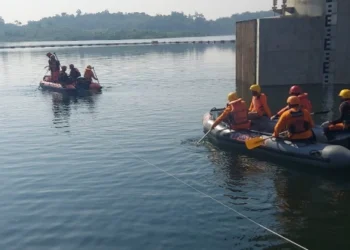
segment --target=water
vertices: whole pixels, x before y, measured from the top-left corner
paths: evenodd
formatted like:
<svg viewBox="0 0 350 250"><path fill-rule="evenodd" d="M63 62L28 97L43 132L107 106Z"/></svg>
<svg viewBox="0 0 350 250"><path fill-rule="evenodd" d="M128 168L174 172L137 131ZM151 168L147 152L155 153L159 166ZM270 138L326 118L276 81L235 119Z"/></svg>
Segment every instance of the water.
<svg viewBox="0 0 350 250"><path fill-rule="evenodd" d="M350 242L344 234L350 228L348 219L350 186L347 176L292 166L269 159L257 159L248 155L223 151L206 142L198 148L194 143L203 136L201 121L202 115L214 106L222 107L228 92L235 89L235 50L232 44L214 45L181 45L80 48L57 48L55 52L63 64L74 63L81 71L88 63L94 66L104 88L101 94L76 98L70 98L57 94L38 90L38 82L45 72L47 49L0 50L1 88L2 111L0 115L1 143L0 159L2 160L0 178L0 249L205 249L298 249L291 244L249 222L228 209L185 185L185 183L248 216L259 223L311 249L344 249L349 249ZM324 103L313 103L323 109ZM273 90L267 90L272 96Z"/></svg>

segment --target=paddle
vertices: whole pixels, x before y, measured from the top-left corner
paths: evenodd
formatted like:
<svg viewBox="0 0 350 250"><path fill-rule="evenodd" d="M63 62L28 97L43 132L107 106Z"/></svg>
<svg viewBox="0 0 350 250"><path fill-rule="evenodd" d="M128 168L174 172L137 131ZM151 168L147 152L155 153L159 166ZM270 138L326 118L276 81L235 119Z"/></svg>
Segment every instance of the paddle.
<svg viewBox="0 0 350 250"><path fill-rule="evenodd" d="M212 130L211 128L197 143L197 145L207 137Z"/></svg>
<svg viewBox="0 0 350 250"><path fill-rule="evenodd" d="M270 136L266 138L257 137L249 139L245 141L245 146L246 144L247 149L251 150L260 146L263 145L264 141L265 141L274 137L275 136ZM288 132L286 131L281 133L279 134L281 135L285 134Z"/></svg>
<svg viewBox="0 0 350 250"><path fill-rule="evenodd" d="M323 111L313 112L309 114L311 115L316 115L327 114L331 111L327 110L329 111ZM274 115L276 116L271 117L271 120L275 120L279 118L281 116L277 115Z"/></svg>
<svg viewBox="0 0 350 250"><path fill-rule="evenodd" d="M97 79L98 83L99 85L100 83L98 77L94 68L93 66L93 71Z"/></svg>

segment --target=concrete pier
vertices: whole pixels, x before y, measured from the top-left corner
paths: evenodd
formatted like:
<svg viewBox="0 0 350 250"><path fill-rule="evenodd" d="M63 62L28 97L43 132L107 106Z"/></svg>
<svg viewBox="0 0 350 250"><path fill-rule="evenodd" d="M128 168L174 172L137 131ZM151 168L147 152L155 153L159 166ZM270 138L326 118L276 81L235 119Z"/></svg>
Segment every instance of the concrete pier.
<svg viewBox="0 0 350 250"><path fill-rule="evenodd" d="M350 54L350 0L283 0L281 9L277 8L278 4L272 7L278 16L270 18L238 22L236 26L236 42L237 46L236 59L236 74L237 84L252 84L257 83L263 86L317 84L329 85L336 84L350 84L350 72L349 68Z"/></svg>

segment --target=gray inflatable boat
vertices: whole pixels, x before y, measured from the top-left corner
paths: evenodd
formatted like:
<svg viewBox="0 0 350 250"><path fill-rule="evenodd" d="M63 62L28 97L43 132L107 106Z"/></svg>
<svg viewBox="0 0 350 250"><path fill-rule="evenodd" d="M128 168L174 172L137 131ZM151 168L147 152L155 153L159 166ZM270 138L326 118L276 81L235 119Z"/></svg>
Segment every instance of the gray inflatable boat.
<svg viewBox="0 0 350 250"><path fill-rule="evenodd" d="M267 138L261 146L249 151L253 153L263 153L264 157L271 156L269 157L278 158L299 164L304 164L324 168L350 168L350 150L340 145L334 145L318 142L313 143L295 142L277 138L269 138L270 134L258 131L252 130L235 131L229 128L229 126L224 121L208 134L208 138L217 145L227 146L231 148L246 150L245 141L251 138L258 137ZM215 111L211 111L203 116L203 125L204 133L208 132L218 115Z"/></svg>

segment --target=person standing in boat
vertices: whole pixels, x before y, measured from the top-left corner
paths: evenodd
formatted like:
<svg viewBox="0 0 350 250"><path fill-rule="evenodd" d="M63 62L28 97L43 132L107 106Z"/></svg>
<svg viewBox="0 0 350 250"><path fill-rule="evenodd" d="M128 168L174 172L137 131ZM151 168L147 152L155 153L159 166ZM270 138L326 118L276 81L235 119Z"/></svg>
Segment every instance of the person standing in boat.
<svg viewBox="0 0 350 250"><path fill-rule="evenodd" d="M66 66L62 66L61 71L59 73L58 82L64 87L71 82L70 81L70 80L66 72L67 68Z"/></svg>
<svg viewBox="0 0 350 250"><path fill-rule="evenodd" d="M94 73L92 69L94 68L92 67L89 65L88 65L85 70L84 77L88 83L89 84L91 84L92 80L93 79L98 80Z"/></svg>
<svg viewBox="0 0 350 250"><path fill-rule="evenodd" d="M308 93L303 93L303 92L300 86L295 85L291 87L289 93L290 96L297 96L300 100L300 105L302 106L300 107L306 109L310 114L312 111L312 106L311 102L308 98ZM285 111L289 109L288 105L282 109L275 115L271 117L271 121L272 120L282 115Z"/></svg>
<svg viewBox="0 0 350 250"><path fill-rule="evenodd" d="M296 96L290 96L287 100L287 102L289 109L284 112L281 116L274 129L273 137L278 137L280 133L286 130L288 131L288 138L293 141L311 141L313 137L312 127L314 127L314 123L309 112L305 109L301 107L300 99Z"/></svg>
<svg viewBox="0 0 350 250"><path fill-rule="evenodd" d="M60 70L60 62L56 59L55 55L49 52L49 53L46 54L49 59L48 63L50 64L46 67L48 67L51 73L51 82L57 82Z"/></svg>
<svg viewBox="0 0 350 250"><path fill-rule="evenodd" d="M238 98L236 92L232 92L228 94L228 102L227 106L224 111L215 121L211 128L212 129L213 129L224 120L228 120L228 122L230 125L231 129L236 130L246 130L250 128L250 123L251 123L248 119L248 110L245 101L244 101L240 98Z"/></svg>
<svg viewBox="0 0 350 250"><path fill-rule="evenodd" d="M267 96L263 93L261 93L261 87L258 85L251 85L250 89L252 93L252 100L249 109L248 119L253 120L260 119L264 117L270 118L272 116L271 111L267 103Z"/></svg>
<svg viewBox="0 0 350 250"><path fill-rule="evenodd" d="M350 90L348 89L344 89L340 91L339 96L340 97L342 101L339 107L339 110L340 114L339 118L333 121L328 121L324 123L321 125L324 129L326 133L330 131L337 131L350 130Z"/></svg>
<svg viewBox="0 0 350 250"><path fill-rule="evenodd" d="M77 78L81 76L81 75L80 71L76 68L75 68L73 64L71 64L69 65L70 71L69 77L72 82L76 82Z"/></svg>

